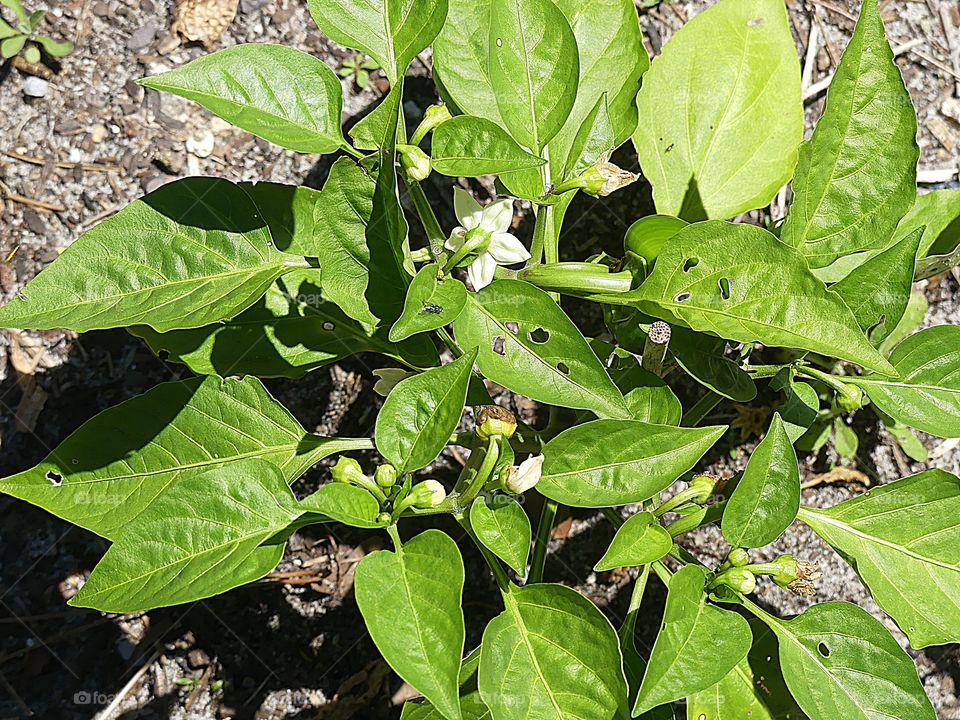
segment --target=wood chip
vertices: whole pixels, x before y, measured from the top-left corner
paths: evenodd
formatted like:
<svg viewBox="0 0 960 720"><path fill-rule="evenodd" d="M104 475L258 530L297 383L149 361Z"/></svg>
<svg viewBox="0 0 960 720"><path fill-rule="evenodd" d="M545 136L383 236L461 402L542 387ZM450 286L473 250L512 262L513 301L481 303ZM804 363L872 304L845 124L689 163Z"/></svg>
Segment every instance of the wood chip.
<svg viewBox="0 0 960 720"><path fill-rule="evenodd" d="M179 0L176 5L171 29L193 42L199 42L208 48L226 31L236 16L239 0Z"/></svg>

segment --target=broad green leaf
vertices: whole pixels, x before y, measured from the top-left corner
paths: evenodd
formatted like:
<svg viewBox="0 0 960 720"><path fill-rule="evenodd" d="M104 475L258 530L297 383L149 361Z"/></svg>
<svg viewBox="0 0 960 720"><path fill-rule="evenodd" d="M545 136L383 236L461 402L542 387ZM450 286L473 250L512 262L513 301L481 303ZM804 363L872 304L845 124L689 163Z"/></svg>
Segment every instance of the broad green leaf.
<svg viewBox="0 0 960 720"><path fill-rule="evenodd" d="M918 462L926 462L929 457L929 452L923 443L910 428L890 417L874 406L874 411L887 431L894 439L907 456Z"/></svg>
<svg viewBox="0 0 960 720"><path fill-rule="evenodd" d="M479 540L489 550L515 570L521 577L526 575L527 563L530 548L532 532L530 521L526 513L516 499L505 495L483 495L474 501L470 510L470 523Z"/></svg>
<svg viewBox="0 0 960 720"><path fill-rule="evenodd" d="M901 319L880 345L878 349L887 358L895 347L919 328L923 321L929 308L928 302L924 293L918 291L911 293L907 306Z"/></svg>
<svg viewBox="0 0 960 720"><path fill-rule="evenodd" d="M377 519L380 512L379 502L365 489L344 483L332 482L320 487L317 491L303 499L298 505L298 511L305 513L313 513L321 516L323 521L331 520L355 527L374 528L384 525ZM310 522L314 522L314 518L308 515Z"/></svg>
<svg viewBox="0 0 960 720"><path fill-rule="evenodd" d="M16 35L0 41L0 58L7 59L11 58L18 54L23 48L27 39L27 35Z"/></svg>
<svg viewBox="0 0 960 720"><path fill-rule="evenodd" d="M8 38L16 36L21 34L1 18L0 19L0 40L5 40Z"/></svg>
<svg viewBox="0 0 960 720"><path fill-rule="evenodd" d="M282 558L285 541L275 536L285 531L303 512L279 469L263 459L249 458L230 466L214 468L181 480L160 496L131 524L123 530L80 590L68 603L75 607L92 607L104 612L127 613L190 602L212 596L257 579L271 571Z"/></svg>
<svg viewBox="0 0 960 720"><path fill-rule="evenodd" d="M520 170L538 168L545 163L543 159L527 152L500 126L484 118L471 116L458 116L443 123L434 131L431 142L432 166L439 173L450 176L474 177L491 174L497 174Z"/></svg>
<svg viewBox="0 0 960 720"><path fill-rule="evenodd" d="M933 469L870 490L866 493L828 509L803 508L799 517L855 567L882 609L894 618L916 648L960 641L960 557L956 551L960 537L960 479L940 469Z"/></svg>
<svg viewBox="0 0 960 720"><path fill-rule="evenodd" d="M549 441L542 449L545 459L537 490L550 499L575 507L603 507L640 502L648 499L667 487L691 468L713 446L726 430L726 426L695 428L680 428L627 420L597 420L570 428Z"/></svg>
<svg viewBox="0 0 960 720"><path fill-rule="evenodd" d="M642 217L637 220L628 228L624 241L624 248L626 253L632 253L642 258L646 262L647 266L652 267L663 247L664 243L690 223L675 216L655 214Z"/></svg>
<svg viewBox="0 0 960 720"><path fill-rule="evenodd" d="M907 425L940 437L960 437L960 325L942 325L925 329L909 337L898 345L890 356L895 372L888 377L882 375L854 376L845 379L863 389L874 404L891 417Z"/></svg>
<svg viewBox="0 0 960 720"><path fill-rule="evenodd" d="M736 402L748 402L754 399L757 393L756 385L748 373L742 369L738 363L725 355L725 342L721 339L688 330L682 327L673 327L669 347L670 351L683 370L698 382L713 391Z"/></svg>
<svg viewBox="0 0 960 720"><path fill-rule="evenodd" d="M244 182L239 184L256 206L269 228L276 249L293 254L314 257L318 256L320 252L315 239L322 229L316 225L316 206L321 203L323 196L321 192L307 187L268 182L249 183Z"/></svg>
<svg viewBox="0 0 960 720"><path fill-rule="evenodd" d="M68 328L79 332L143 324L160 331L197 327L229 319L257 301L283 272L306 265L303 259L277 251L263 218L244 190L226 180L197 177L174 181L134 202L109 219L87 231L0 310L0 326L37 329Z"/></svg>
<svg viewBox="0 0 960 720"><path fill-rule="evenodd" d="M791 443L797 442L813 424L819 411L819 398L816 390L809 383L790 381L782 389L786 396L786 402L779 410L783 423L784 429Z"/></svg>
<svg viewBox="0 0 960 720"><path fill-rule="evenodd" d="M757 226L711 221L691 225L677 233L665 244L652 273L637 290L610 297L621 303L634 304L651 315L738 342L760 342L769 346L802 349L841 358L878 371L890 373L892 368L872 346L860 329L855 318L839 296L829 290L807 269L804 257L765 230Z"/></svg>
<svg viewBox="0 0 960 720"><path fill-rule="evenodd" d="M877 0L864 0L856 28L842 57L827 94L825 108L811 138L802 144L793 186L794 197L781 236L784 242L801 250L812 268L824 268L843 256L864 250L886 247L893 236L895 228L916 198L916 166L919 155L916 114L885 35Z"/></svg>
<svg viewBox="0 0 960 720"><path fill-rule="evenodd" d="M323 292L348 315L361 322L375 327L383 323L392 323L399 316L410 279L403 267L402 247L406 239L406 225L396 199L396 179L393 170L378 173L377 181L372 180L364 169L349 159L341 158L334 164L324 185L322 202L317 207L316 224L326 230L317 236Z"/></svg>
<svg viewBox="0 0 960 720"><path fill-rule="evenodd" d="M450 363L404 379L391 391L377 418L375 434L378 451L402 472L409 472L426 466L436 458L446 445L462 414L472 369L476 356L475 350Z"/></svg>
<svg viewBox="0 0 960 720"><path fill-rule="evenodd" d="M803 130L803 108L800 89L800 66L783 0L722 0L688 22L669 40L646 74L638 97L639 121L634 140L644 174L653 184L657 212L693 220L728 217L768 204L792 175Z"/></svg>
<svg viewBox="0 0 960 720"><path fill-rule="evenodd" d="M308 434L284 407L275 401L257 378L249 377L242 380L207 377L161 384L94 417L73 433L39 465L0 481L0 491L38 506L74 524L113 540L169 486L212 468L229 465L248 458L263 458L280 468L287 482L293 482L311 465L332 453L371 448L370 440L325 438Z"/></svg>
<svg viewBox="0 0 960 720"><path fill-rule="evenodd" d="M199 58L182 67L139 80L140 84L153 89L178 95L197 102L228 122L287 149L309 153L332 153L344 144L341 126L342 96L340 81L327 65L311 55L282 45L251 43L236 45Z"/></svg>
<svg viewBox="0 0 960 720"><path fill-rule="evenodd" d="M500 280L471 295L464 310L454 324L458 342L465 349L479 347L477 363L485 377L540 402L578 409L590 410L602 416L630 417L630 413L621 394L580 332L559 306L546 292L522 281Z"/></svg>
<svg viewBox="0 0 960 720"><path fill-rule="evenodd" d="M393 144L384 140L391 140L392 133L391 128L397 125L398 117L398 107L402 99L403 83L401 82L392 86L386 97L348 131L357 149L370 151L384 149Z"/></svg>
<svg viewBox="0 0 960 720"><path fill-rule="evenodd" d="M650 512L639 512L629 518L617 531L610 545L600 560L596 563L594 570L598 572L610 570L615 568L639 566L658 560L668 553L672 547L673 540L670 534Z"/></svg>
<svg viewBox="0 0 960 720"><path fill-rule="evenodd" d="M910 298L918 249L923 230L917 228L889 248L863 263L842 280L831 287L844 301L853 312L862 330L868 334L871 341L877 346L892 332L904 314Z"/></svg>
<svg viewBox="0 0 960 720"><path fill-rule="evenodd" d="M723 535L733 547L762 547L774 541L797 516L800 502L800 479L798 462L792 443L780 414L775 412L767 434L753 451L741 478L727 501L722 520Z"/></svg>
<svg viewBox="0 0 960 720"><path fill-rule="evenodd" d="M663 619L633 711L634 715L707 689L718 682L748 655L752 641L751 630L746 620L736 613L707 603L705 591L706 573L701 567L687 565L678 570L670 580Z"/></svg>
<svg viewBox="0 0 960 720"><path fill-rule="evenodd" d="M571 588L554 584L534 584L518 588L512 587L504 596L505 611L490 621L483 635L478 684L482 699L490 710L493 720L557 720L561 718L589 718L593 720L612 720L619 713L626 714L627 688L622 669L618 638L610 623L594 604Z"/></svg>
<svg viewBox="0 0 960 720"><path fill-rule="evenodd" d="M443 532L431 528L397 547L395 551L381 550L365 556L357 567L355 579L356 600L371 637L384 658L397 674L432 702L448 720L459 720L461 716L458 694L458 680L465 637L464 620L461 602L464 579L464 566L457 544Z"/></svg>
<svg viewBox="0 0 960 720"><path fill-rule="evenodd" d="M245 375L298 378L315 369L360 352L376 352L419 367L428 367L438 363L435 346L426 338L413 338L397 343L389 341L384 330L377 332L345 315L335 304L326 299L319 285L319 272L313 268L291 272L278 279L262 299L232 320L196 329L158 333L145 326L134 327L130 331L145 340L152 350L168 360L185 364L196 374Z"/></svg>
<svg viewBox="0 0 960 720"><path fill-rule="evenodd" d="M747 656L717 684L707 689L696 693L687 699L687 720L802 720L803 715L786 688L779 662L776 637L758 621L754 619L749 622L753 633L753 646Z"/></svg>
<svg viewBox="0 0 960 720"><path fill-rule="evenodd" d="M751 604L751 608L777 635L782 670L787 686L801 708L811 720L879 720L889 718L909 718L913 720L935 720L935 712L920 683L914 663L880 622L856 605L842 602L829 602L814 605L790 621L774 618Z"/></svg>
<svg viewBox="0 0 960 720"><path fill-rule="evenodd" d="M922 230L923 235L920 244L919 257L949 253L960 243L960 190L937 190L916 197L914 204L899 222L895 235L895 240L900 240L917 230Z"/></svg>
<svg viewBox="0 0 960 720"><path fill-rule="evenodd" d="M441 280L438 276L438 265L429 263L420 269L407 290L403 311L389 332L390 339L395 342L404 340L412 335L440 328L454 321L461 313L467 301L467 290L463 283L454 278L448 277Z"/></svg>
<svg viewBox="0 0 960 720"><path fill-rule="evenodd" d="M622 393L631 412L631 419L654 424L671 425L679 425L682 415L682 405L670 387L658 376L644 369L636 357L623 349L610 346L602 347L599 341L594 340L591 344L598 356L608 355L607 363L610 375Z"/></svg>
<svg viewBox="0 0 960 720"><path fill-rule="evenodd" d="M63 57L70 53L74 47L73 43L69 41L56 41L46 36L38 35L33 38L33 41L43 47L44 51L53 57L58 58Z"/></svg>
<svg viewBox="0 0 960 720"><path fill-rule="evenodd" d="M308 5L312 17L322 31L334 41L351 48L361 50L373 57L384 70L392 86L405 74L409 63L434 40L444 23L447 13L447 0L401 0L392 2L388 0L309 0Z"/></svg>
<svg viewBox="0 0 960 720"><path fill-rule="evenodd" d="M577 96L579 69L577 41L565 16L552 0L491 0L488 71L504 125L519 143L537 153L558 133L570 114Z"/></svg>
<svg viewBox="0 0 960 720"><path fill-rule="evenodd" d="M566 17L574 33L578 47L580 71L575 104L562 129L550 143L549 150L552 163L552 180L556 183L579 174L587 167L576 165L583 153L576 151L581 139L587 139L587 146L593 145L591 165L602 153L609 153L632 135L637 126L636 98L642 77L650 65L633 0L557 0L557 5ZM581 138L585 127L592 128L587 133L588 138Z"/></svg>

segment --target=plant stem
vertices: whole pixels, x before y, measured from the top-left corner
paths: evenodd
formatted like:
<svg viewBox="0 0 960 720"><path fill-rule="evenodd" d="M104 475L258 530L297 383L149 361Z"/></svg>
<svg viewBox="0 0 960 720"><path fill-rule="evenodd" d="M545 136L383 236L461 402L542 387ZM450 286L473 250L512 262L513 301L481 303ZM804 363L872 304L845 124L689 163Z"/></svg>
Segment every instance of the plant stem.
<svg viewBox="0 0 960 720"><path fill-rule="evenodd" d="M612 508L603 508L601 512L608 521L617 529L621 528L625 522L619 512L618 512Z"/></svg>
<svg viewBox="0 0 960 720"><path fill-rule="evenodd" d="M430 244L432 257L437 258L442 252L446 237L420 183L405 176L408 189L412 198L416 212L423 226Z"/></svg>
<svg viewBox="0 0 960 720"><path fill-rule="evenodd" d="M656 561L652 564L654 570L663 583L668 586L672 575L669 569L660 561Z"/></svg>
<svg viewBox="0 0 960 720"><path fill-rule="evenodd" d="M362 159L365 157L360 151L356 150L353 146L346 142L341 145L341 149L349 155L358 160Z"/></svg>
<svg viewBox="0 0 960 720"><path fill-rule="evenodd" d="M833 389L844 394L846 390L843 382L838 378L832 375L828 374L809 366L801 366L797 368L798 373L805 375L812 378L820 380Z"/></svg>
<svg viewBox="0 0 960 720"><path fill-rule="evenodd" d="M650 564L646 564L642 568L634 583L627 614L618 633L620 639L621 647L625 646L627 642L632 642L634 636L638 614L649 576L650 572Z"/></svg>
<svg viewBox="0 0 960 720"><path fill-rule="evenodd" d="M386 529L394 545L395 549L399 551L402 546L402 544L396 524L390 524Z"/></svg>
<svg viewBox="0 0 960 720"><path fill-rule="evenodd" d="M455 517L473 541L481 553L491 570L501 591L508 592L510 585L510 581L499 560L480 542L463 513L458 513Z"/></svg>
<svg viewBox="0 0 960 720"><path fill-rule="evenodd" d="M706 394L699 399L688 411L684 413L681 422L681 427L694 427L702 420L723 400L723 397L709 389Z"/></svg>
<svg viewBox="0 0 960 720"><path fill-rule="evenodd" d="M538 523L529 578L529 582L534 583L542 582L549 542L558 508L558 503L552 500L545 499L540 518Z"/></svg>
<svg viewBox="0 0 960 720"><path fill-rule="evenodd" d="M441 327L436 330L439 336L448 347L456 358L463 357L464 353L455 340L449 333L445 327Z"/></svg>

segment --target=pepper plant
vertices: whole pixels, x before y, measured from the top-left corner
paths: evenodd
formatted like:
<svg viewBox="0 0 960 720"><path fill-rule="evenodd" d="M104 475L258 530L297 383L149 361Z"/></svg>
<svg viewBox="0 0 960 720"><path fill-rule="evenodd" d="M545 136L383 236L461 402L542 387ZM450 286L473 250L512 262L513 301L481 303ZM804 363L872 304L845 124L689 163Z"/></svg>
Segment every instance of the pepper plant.
<svg viewBox="0 0 960 720"><path fill-rule="evenodd" d="M159 386L89 420L36 467L3 480L0 489L104 537L113 543L71 604L117 614L194 601L255 580L275 568L294 529L330 521L387 533L392 547L366 556L356 570L355 597L372 639L394 670L424 696L407 704L402 717L466 720L669 718L685 703L688 719L930 720L936 716L910 658L881 622L850 602L813 604L796 617L782 619L753 597L759 582L810 595L819 573L805 558L785 555L760 563L756 554L799 519L847 559L914 648L960 641L960 479L935 468L891 483L829 508L802 506L798 454L848 430L851 414L874 412L912 454L925 452L911 429L947 438L960 437L960 326L918 328L924 312L911 283L953 265L958 255L947 234L958 213L955 193L916 198L917 120L885 35L876 0L865 0L815 129L805 142L799 59L782 0L722 0L685 25L650 64L633 0L310 0L311 15L330 39L373 58L391 83L390 93L345 136L341 127L341 85L332 69L309 54L277 45L240 44L140 82L196 101L231 123L297 153L338 154L322 190L194 177L164 185L87 232L0 310L3 327L86 331L123 326L196 377ZM321 437L307 432L267 391L259 378L294 378L359 352L382 354L398 365L377 383L386 394L372 437ZM634 579L627 618L610 618L576 590L543 577L548 543L559 505L598 509L618 530L595 570L626 568ZM640 191L637 176L613 165L610 153L631 141L657 211L630 224L621 254L578 257L573 198ZM708 421L717 404L772 404L772 419L742 472L726 478L703 473L728 427ZM478 648L465 648L463 558L452 535L470 535L498 585L503 610L487 625ZM413 58L432 44L434 78L443 103L430 108L410 136L403 115L404 74ZM486 204L459 187L448 196L459 224L444 228L421 185L433 172L455 179L494 175L499 198ZM490 398L484 379L538 403L542 422L524 423ZM725 540L715 567L684 548L684 534L717 523ZM729 219L768 205L788 182L793 190L786 218L761 226ZM587 338L565 312L572 296L602 307L605 329ZM290 487L308 468L333 455L332 481L299 500ZM461 473L445 482L427 469L453 444L470 451ZM659 580L668 588L662 619L641 605L646 585ZM639 622L661 624L653 649L638 653L634 635ZM515 229L516 198L534 208L532 235ZM520 499L535 493L544 499L535 531ZM377 467L359 464L376 450Z"/></svg>

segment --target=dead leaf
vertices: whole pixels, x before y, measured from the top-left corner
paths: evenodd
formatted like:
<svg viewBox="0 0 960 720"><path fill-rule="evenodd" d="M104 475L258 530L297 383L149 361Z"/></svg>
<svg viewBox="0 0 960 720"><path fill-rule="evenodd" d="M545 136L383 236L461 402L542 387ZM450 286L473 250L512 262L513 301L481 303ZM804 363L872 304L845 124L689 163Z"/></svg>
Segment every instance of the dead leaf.
<svg viewBox="0 0 960 720"><path fill-rule="evenodd" d="M873 484L871 478L861 471L855 469L838 466L827 472L815 475L808 481L802 484L803 489L811 488L823 484L827 484L839 482L851 484L857 484L865 487L869 487Z"/></svg>
<svg viewBox="0 0 960 720"><path fill-rule="evenodd" d="M236 16L239 0L178 0L174 12L174 16L171 28L173 32L181 34L190 41L199 42L209 48L228 28Z"/></svg>

